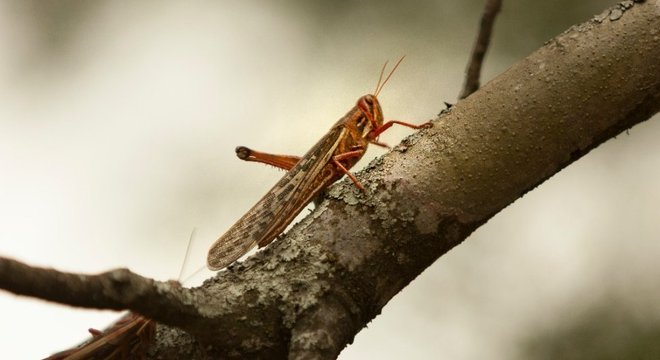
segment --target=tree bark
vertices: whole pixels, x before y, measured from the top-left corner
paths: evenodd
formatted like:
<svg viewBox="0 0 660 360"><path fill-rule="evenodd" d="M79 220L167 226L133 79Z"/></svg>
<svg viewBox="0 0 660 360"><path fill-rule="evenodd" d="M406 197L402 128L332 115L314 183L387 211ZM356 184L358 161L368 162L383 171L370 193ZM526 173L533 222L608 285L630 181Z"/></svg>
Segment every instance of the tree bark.
<svg viewBox="0 0 660 360"><path fill-rule="evenodd" d="M346 180L332 187L326 198L314 211L279 240L242 263L235 264L193 289L179 289L120 270L93 278L32 268L10 260L0 261L0 287L14 292L83 307L127 308L159 322L179 328L160 325L150 353L154 358L170 359L187 358L334 358L370 320L379 314L384 305L435 260L455 246L496 213L598 145L657 113L660 107L660 0L643 2L625 1L583 24L572 27L438 117L431 129L423 130L404 140L391 152L373 161L358 177L367 190L365 195ZM84 298L53 296L54 285L79 293ZM51 276L35 276L41 272L52 272Z"/></svg>

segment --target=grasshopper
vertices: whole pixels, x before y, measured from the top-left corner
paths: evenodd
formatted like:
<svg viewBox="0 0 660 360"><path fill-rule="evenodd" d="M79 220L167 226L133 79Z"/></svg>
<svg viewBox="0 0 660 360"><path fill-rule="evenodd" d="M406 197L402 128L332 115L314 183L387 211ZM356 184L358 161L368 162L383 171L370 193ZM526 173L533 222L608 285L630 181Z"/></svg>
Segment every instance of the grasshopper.
<svg viewBox="0 0 660 360"><path fill-rule="evenodd" d="M430 122L419 125L393 120L384 123L382 111L377 96L403 59L403 56L395 65L387 77L382 81L387 62L383 67L374 93L361 96L354 107L334 124L330 129L303 157L262 153L242 146L236 147L236 154L241 160L265 163L287 170L286 174L244 215L223 235L214 242L208 251L207 266L211 270L220 270L232 263L255 246L264 247L274 240L303 209L310 202L327 187L345 175L361 190L365 191L364 187L348 170L362 158L369 144L388 147L378 141L379 135L395 124L401 125L415 129L427 128L431 126Z"/></svg>
<svg viewBox="0 0 660 360"><path fill-rule="evenodd" d="M126 314L108 328L102 331L92 328L87 329L93 338L79 346L56 353L42 360L111 360L134 359L146 359L148 350L155 340L157 323L151 319L131 311ZM184 261L189 257L191 246L195 232L193 228L188 244ZM167 281L173 288L181 288L181 283L175 279ZM178 278L182 278L184 266L182 264ZM196 270L188 279L195 275Z"/></svg>
<svg viewBox="0 0 660 360"><path fill-rule="evenodd" d="M50 356L43 360L73 360L96 359L114 359L145 358L147 349L151 344L155 336L156 328L156 323L149 319L133 312L130 312L123 317L106 330L102 331L90 328L89 331L93 336L91 340L79 347L63 351Z"/></svg>

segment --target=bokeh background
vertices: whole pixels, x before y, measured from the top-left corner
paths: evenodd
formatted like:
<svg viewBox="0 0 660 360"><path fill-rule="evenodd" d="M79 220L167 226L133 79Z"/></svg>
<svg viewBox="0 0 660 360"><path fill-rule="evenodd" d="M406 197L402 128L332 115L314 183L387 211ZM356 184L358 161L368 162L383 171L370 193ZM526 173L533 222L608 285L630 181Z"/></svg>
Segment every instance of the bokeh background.
<svg viewBox="0 0 660 360"><path fill-rule="evenodd" d="M484 1L220 1L162 2L13 0L0 2L0 253L35 265L91 274L122 266L160 280L178 278L192 229L197 228L190 255L185 262L183 279L204 265L206 248L271 187L283 173L273 168L240 162L234 156L234 146L245 145L276 153L302 154L364 94L373 91L382 62L408 56L380 96L386 117L420 123L435 116L443 107L443 101L456 102ZM340 359L515 359L628 358L629 354L660 358L660 263L660 185L660 123L656 117L611 140L508 207L435 264L394 298L342 354ZM82 310L0 292L0 359L37 359L85 340L87 327L103 328L120 316L115 312ZM482 79L492 78L564 30L601 12L615 1L537 1L505 0ZM399 129L387 133L383 139L393 145L410 131ZM186 284L197 285L212 273L203 272ZM370 149L368 159L383 153L381 149Z"/></svg>

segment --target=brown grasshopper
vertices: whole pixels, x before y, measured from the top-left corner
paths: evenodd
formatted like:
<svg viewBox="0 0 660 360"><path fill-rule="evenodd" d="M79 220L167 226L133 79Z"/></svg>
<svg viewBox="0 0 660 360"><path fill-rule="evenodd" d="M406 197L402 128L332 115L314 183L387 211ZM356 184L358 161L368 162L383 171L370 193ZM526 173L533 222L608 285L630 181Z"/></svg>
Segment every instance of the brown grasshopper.
<svg viewBox="0 0 660 360"><path fill-rule="evenodd" d="M134 359L147 359L147 351L154 341L156 333L156 322L135 312L129 312L103 331L92 328L88 329L93 338L79 346L53 354L42 360L111 360ZM188 259L195 230L191 234L186 252L185 259ZM181 288L181 282L169 279L168 283L175 288ZM182 277L184 266L182 265L178 278ZM188 279L195 275L196 270Z"/></svg>
<svg viewBox="0 0 660 360"><path fill-rule="evenodd" d="M207 256L207 267L212 270L220 270L235 261L255 246L264 247L274 240L286 227L320 192L346 174L360 190L364 191L364 187L348 170L360 160L370 143L387 147L378 141L378 136L394 124L398 124L415 129L431 127L430 122L419 125L393 120L384 123L382 111L377 96L403 59L403 56L396 64L386 78L382 81L386 63L383 67L374 93L365 95L359 98L356 105L344 116L338 120L324 136L302 157L262 153L240 146L236 148L237 156L242 160L266 163L289 171L274 186L271 190L231 227L228 231L212 244Z"/></svg>
<svg viewBox="0 0 660 360"><path fill-rule="evenodd" d="M139 359L146 358L146 351L153 341L155 336L156 326L155 322L145 317L135 313L130 312L103 332L95 329L90 328L89 331L92 335L92 339L79 347L63 351L50 356L43 360L84 360Z"/></svg>

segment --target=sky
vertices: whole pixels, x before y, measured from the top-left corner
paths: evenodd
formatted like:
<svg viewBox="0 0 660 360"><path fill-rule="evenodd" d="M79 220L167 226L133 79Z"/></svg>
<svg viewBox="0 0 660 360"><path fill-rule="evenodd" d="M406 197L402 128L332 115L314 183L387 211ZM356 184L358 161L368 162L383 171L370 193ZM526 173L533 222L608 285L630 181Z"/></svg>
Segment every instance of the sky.
<svg viewBox="0 0 660 360"><path fill-rule="evenodd" d="M403 2L371 1L292 1L288 3L223 1L164 2L0 1L0 198L0 254L35 265L73 272L96 273L120 267L160 280L177 279L183 266L183 280L204 265L207 247L262 196L283 174L278 169L237 161L233 149L239 144L274 153L303 154L358 98L374 89L382 63L407 56L379 97L386 118L421 123L435 117L445 102L456 102L483 3L418 1ZM341 354L340 359L382 358L511 359L522 355L530 340L600 306L615 304L633 317L660 320L660 291L655 284L660 268L654 263L660 254L660 224L658 217L660 162L660 126L657 117L604 144L499 213L464 242L444 256L395 297ZM41 358L85 340L88 327L103 328L120 316L115 312L78 309L0 292L0 338L7 339L0 350L1 358ZM506 0L481 79L486 82L573 24L585 21L612 4L604 1L529 3ZM394 129L383 136L383 140L394 145L411 130ZM214 273L204 271L184 284L192 287ZM356 169L384 151L371 149ZM189 258L184 259L192 229L195 233Z"/></svg>

